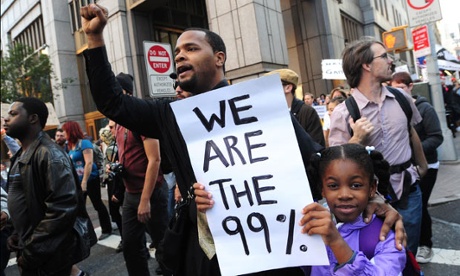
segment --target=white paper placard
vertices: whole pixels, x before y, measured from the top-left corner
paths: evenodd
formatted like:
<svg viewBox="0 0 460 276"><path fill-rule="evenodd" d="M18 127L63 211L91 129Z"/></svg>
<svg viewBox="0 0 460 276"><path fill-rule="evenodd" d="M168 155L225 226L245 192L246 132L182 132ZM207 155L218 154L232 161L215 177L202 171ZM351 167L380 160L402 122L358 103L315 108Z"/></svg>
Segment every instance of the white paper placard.
<svg viewBox="0 0 460 276"><path fill-rule="evenodd" d="M300 232L301 209L313 201L279 76L275 74L229 86L185 99L171 104L183 136L186 142L192 165L198 182L203 184L213 195L215 206L206 213L210 229L214 239L222 275L236 275L284 267L307 265L324 265L329 264L324 244L319 235L309 236Z"/></svg>

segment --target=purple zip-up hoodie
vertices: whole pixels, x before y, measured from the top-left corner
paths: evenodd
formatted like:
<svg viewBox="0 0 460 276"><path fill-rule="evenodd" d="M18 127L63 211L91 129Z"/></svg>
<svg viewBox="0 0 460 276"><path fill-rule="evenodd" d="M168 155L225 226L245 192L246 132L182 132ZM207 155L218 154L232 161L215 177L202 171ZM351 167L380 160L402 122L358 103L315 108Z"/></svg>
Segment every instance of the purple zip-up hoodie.
<svg viewBox="0 0 460 276"><path fill-rule="evenodd" d="M354 222L348 223L340 223L336 225L341 235L347 243L356 253L354 258L347 263L339 265L331 249L327 246L327 251L330 264L329 266L313 266L311 275L342 275L346 276L351 275L400 275L405 266L406 260L406 256L405 249L398 251L395 247L395 236L393 230L389 233L385 241L376 243L374 259L373 257L370 261L362 252L359 251L359 237L360 229L366 226L361 215ZM374 214L373 219L376 218Z"/></svg>

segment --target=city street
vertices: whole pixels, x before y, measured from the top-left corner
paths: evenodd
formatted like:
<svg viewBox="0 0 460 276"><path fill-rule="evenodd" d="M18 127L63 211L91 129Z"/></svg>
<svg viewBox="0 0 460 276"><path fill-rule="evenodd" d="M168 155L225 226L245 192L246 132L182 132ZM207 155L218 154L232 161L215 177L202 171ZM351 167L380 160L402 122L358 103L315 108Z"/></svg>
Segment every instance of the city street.
<svg viewBox="0 0 460 276"><path fill-rule="evenodd" d="M442 162L439 170L437 182L430 199L431 208L429 208L433 221L433 247L435 255L430 263L421 265L424 275L460 275L460 211L460 192L459 188L460 170L460 161L453 162ZM82 269L92 275L109 276L128 275L126 270L122 253L115 253L115 249L119 242L118 230L115 234L95 245L92 249L90 257L78 265ZM19 275L17 266L12 258L8 267L5 272L7 276L14 276ZM99 236L100 231L96 214L91 204L88 199L87 208L94 223ZM151 274L155 276L155 269L159 266L154 257L154 251L151 251L151 257L149 264ZM460 157L460 135L453 139L457 152L457 156ZM104 192L103 198L107 198Z"/></svg>

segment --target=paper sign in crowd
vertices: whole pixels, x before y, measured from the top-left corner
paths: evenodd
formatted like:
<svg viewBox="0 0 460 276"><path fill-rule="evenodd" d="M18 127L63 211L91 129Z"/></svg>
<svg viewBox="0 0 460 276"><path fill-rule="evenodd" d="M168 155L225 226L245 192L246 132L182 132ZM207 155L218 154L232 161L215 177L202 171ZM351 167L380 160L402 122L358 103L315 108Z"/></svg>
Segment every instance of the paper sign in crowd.
<svg viewBox="0 0 460 276"><path fill-rule="evenodd" d="M235 275L284 267L307 265L327 265L328 261L324 244L319 235L311 236L302 233L299 224L302 208L313 201L304 167L280 80L278 75L272 75L230 86L202 94L171 104L188 149L197 181L202 184L212 193L215 204L206 214L215 245L222 275Z"/></svg>

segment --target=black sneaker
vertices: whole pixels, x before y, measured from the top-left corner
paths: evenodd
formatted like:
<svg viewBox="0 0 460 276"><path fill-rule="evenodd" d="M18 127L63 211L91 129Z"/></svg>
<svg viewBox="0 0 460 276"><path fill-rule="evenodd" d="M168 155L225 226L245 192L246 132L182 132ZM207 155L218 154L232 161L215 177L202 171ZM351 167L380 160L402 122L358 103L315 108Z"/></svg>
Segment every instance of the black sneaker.
<svg viewBox="0 0 460 276"><path fill-rule="evenodd" d="M116 249L115 250L116 253L119 253L123 251L123 244L121 240L120 242Z"/></svg>

